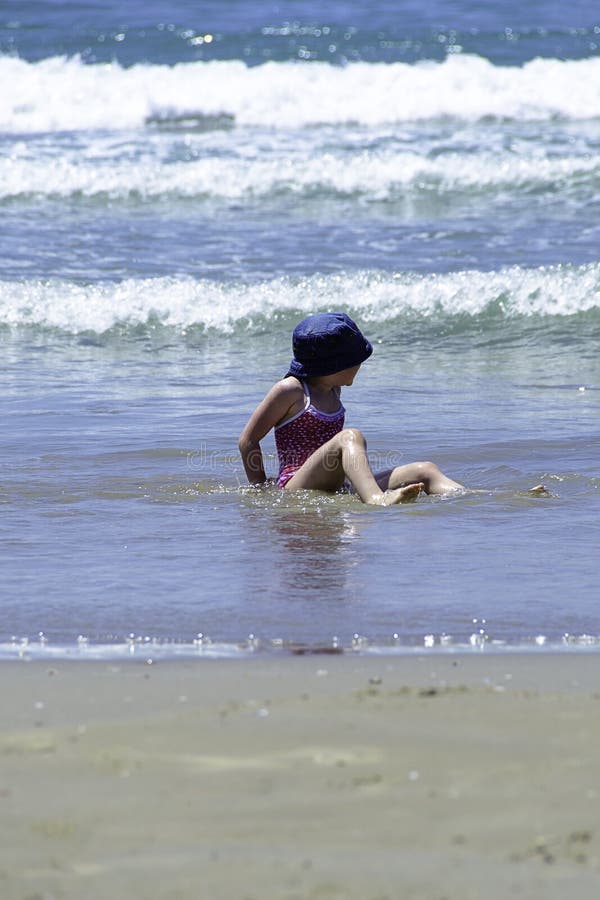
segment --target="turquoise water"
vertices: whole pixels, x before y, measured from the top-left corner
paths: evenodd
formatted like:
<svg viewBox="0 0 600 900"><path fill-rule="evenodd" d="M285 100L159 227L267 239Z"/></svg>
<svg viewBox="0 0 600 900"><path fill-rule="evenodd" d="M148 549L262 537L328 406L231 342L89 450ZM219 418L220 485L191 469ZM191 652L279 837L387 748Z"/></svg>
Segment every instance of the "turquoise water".
<svg viewBox="0 0 600 900"><path fill-rule="evenodd" d="M0 334L3 378L0 507L2 559L0 654L100 653L222 653L293 646L398 651L421 647L595 647L600 635L598 564L600 412L600 21L595 5L477 4L332 4L325 15L317 4L261 5L242 1L205 5L201 18L192 4L4 3L0 18L0 144ZM353 497L256 491L245 485L236 438L255 405L288 365L292 327L305 313L334 308L350 311L373 342L376 350L344 397L349 424L365 431L374 468L430 457L470 489L463 496L432 498L393 510L368 509ZM550 496L531 497L526 489L543 480ZM272 438L264 446L271 475L276 471Z"/></svg>

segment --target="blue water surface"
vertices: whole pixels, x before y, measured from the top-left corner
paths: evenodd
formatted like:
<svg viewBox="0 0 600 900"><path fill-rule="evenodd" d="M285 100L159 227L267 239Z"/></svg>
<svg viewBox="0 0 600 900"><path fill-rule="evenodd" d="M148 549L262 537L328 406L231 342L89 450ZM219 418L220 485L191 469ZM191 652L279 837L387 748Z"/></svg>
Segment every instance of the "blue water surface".
<svg viewBox="0 0 600 900"><path fill-rule="evenodd" d="M0 7L0 72L4 73L0 136L0 336L3 378L0 507L0 655L85 653L101 644L114 653L151 645L151 652L227 652L298 647L373 650L597 647L600 640L599 588L600 442L600 106L599 101L600 15L597 2L513 2L248 2L20 2ZM431 458L470 490L454 497L421 497L416 504L392 510L366 508L354 497L253 490L246 485L236 439L251 411L289 363L291 328L309 311L348 308L372 340L376 351L344 398L350 425L365 430L374 467ZM271 436L263 445L270 476L278 471ZM369 93L379 77L387 103ZM549 489L544 497L527 492L540 481Z"/></svg>

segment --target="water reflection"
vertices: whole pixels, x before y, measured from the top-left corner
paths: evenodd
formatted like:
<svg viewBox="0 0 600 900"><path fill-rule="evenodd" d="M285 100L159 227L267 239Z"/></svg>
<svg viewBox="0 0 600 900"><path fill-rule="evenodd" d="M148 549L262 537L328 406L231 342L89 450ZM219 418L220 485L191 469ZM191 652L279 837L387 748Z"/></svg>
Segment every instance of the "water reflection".
<svg viewBox="0 0 600 900"><path fill-rule="evenodd" d="M260 555L256 560L257 565L264 566L259 578L262 598L269 597L279 600L294 600L345 601L356 596L358 586L353 577L353 571L360 562L355 541L362 529L362 523L353 499L339 496L322 498L317 494L307 502L303 495L293 497L285 496L281 502L260 504ZM257 508L244 507L244 514L255 521L249 526L257 537Z"/></svg>

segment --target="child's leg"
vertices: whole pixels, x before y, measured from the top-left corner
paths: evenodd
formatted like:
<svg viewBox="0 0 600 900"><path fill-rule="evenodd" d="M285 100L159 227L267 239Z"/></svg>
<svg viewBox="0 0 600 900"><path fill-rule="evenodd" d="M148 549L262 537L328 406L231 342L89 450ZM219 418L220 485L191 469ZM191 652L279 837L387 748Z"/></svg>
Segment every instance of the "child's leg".
<svg viewBox="0 0 600 900"><path fill-rule="evenodd" d="M422 461L401 466L376 474L375 478L380 487L384 490L397 489L403 486L416 483L422 483L427 494L441 494L464 489L463 485L451 479L442 472L435 463L428 461Z"/></svg>
<svg viewBox="0 0 600 900"><path fill-rule="evenodd" d="M351 483L362 501L369 504L386 505L416 499L422 487L420 483L415 481L411 484L389 489L381 487L376 481L369 464L366 453L366 443L362 433L354 429L345 429L315 451L286 485L286 490L315 489L327 491L337 491L347 478Z"/></svg>

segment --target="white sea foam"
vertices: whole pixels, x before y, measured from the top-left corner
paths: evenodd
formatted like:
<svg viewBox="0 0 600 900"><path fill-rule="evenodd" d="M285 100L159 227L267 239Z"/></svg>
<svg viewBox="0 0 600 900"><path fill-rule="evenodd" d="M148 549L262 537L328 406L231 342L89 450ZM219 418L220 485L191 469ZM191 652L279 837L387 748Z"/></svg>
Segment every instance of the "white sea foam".
<svg viewBox="0 0 600 900"><path fill-rule="evenodd" d="M283 157L278 153L256 158L216 156L177 162L165 161L147 154L143 158L120 159L88 151L77 156L67 150L59 156L32 157L22 144L10 156L0 160L0 200L27 196L66 197L71 196L154 199L168 196L185 198L200 197L230 200L261 198L282 192L303 195L364 196L372 201L394 199L407 193L430 191L445 193L459 190L543 188L576 181L595 179L600 176L600 154L569 155L558 158L539 148L532 148L528 154L508 152L448 152L432 158L410 151L365 151L342 155L326 152L309 156Z"/></svg>
<svg viewBox="0 0 600 900"><path fill-rule="evenodd" d="M343 275L314 276L302 279L281 278L254 284L229 284L187 277L156 278L84 285L58 280L43 281L0 282L0 323L10 326L33 326L52 327L74 333L85 331L104 332L117 325L134 326L154 321L181 330L195 325L226 332L241 328L252 329L255 319L272 319L286 313L299 314L334 308L349 309L366 322L384 322L409 314L425 317L463 315L476 316L486 312L493 303L497 312L507 317L525 315L565 316L600 308L600 263L578 267L562 266L527 269L515 267L495 272L468 271L448 274L430 274L365 272Z"/></svg>
<svg viewBox="0 0 600 900"><path fill-rule="evenodd" d="M481 57L456 54L442 62L396 63L352 63L343 68L324 63L268 63L250 68L240 61L193 62L173 66L140 64L125 69L116 63L87 65L78 58L52 57L31 64L16 57L0 57L0 131L17 132L136 128L153 119L191 115L211 116L230 115L241 125L300 128L313 124L355 122L370 125L445 117L475 121L489 116L529 121L553 118L582 119L600 117L600 57L571 61L535 59L519 67L496 66Z"/></svg>

